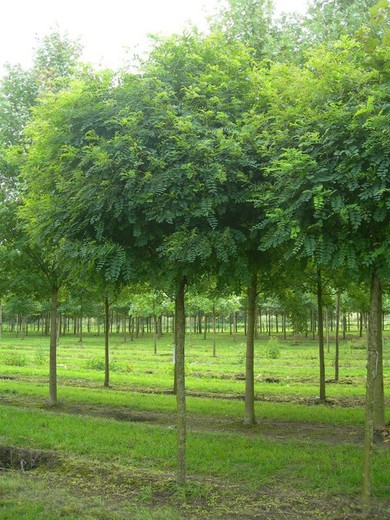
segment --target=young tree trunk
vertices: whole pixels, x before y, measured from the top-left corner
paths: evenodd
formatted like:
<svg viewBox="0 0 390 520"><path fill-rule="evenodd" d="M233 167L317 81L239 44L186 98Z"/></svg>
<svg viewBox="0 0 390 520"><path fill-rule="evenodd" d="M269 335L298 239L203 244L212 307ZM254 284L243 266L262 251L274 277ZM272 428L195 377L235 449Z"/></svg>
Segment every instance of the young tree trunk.
<svg viewBox="0 0 390 520"><path fill-rule="evenodd" d="M51 326L50 339L49 372L49 404L53 406L57 404L57 351L58 337L57 333L58 313L58 296L59 288L54 284L51 289L51 303L50 318Z"/></svg>
<svg viewBox="0 0 390 520"><path fill-rule="evenodd" d="M271 313L270 311L268 314L268 335L271 336L272 330Z"/></svg>
<svg viewBox="0 0 390 520"><path fill-rule="evenodd" d="M104 299L104 308L105 330L105 370L104 387L108 388L109 386L110 371L109 366L109 341L110 325L110 321L109 300L107 296Z"/></svg>
<svg viewBox="0 0 390 520"><path fill-rule="evenodd" d="M342 325L342 337L344 341L346 339L347 325L346 312L344 310L343 314Z"/></svg>
<svg viewBox="0 0 390 520"><path fill-rule="evenodd" d="M340 293L341 292L337 291L336 298L336 320L335 341L335 381L339 381L339 339L340 317Z"/></svg>
<svg viewBox="0 0 390 520"><path fill-rule="evenodd" d="M254 275L247 292L247 325L246 348L246 371L245 408L244 425L255 425L254 396L254 340L255 318L257 287L257 276Z"/></svg>
<svg viewBox="0 0 390 520"><path fill-rule="evenodd" d="M319 352L320 376L320 402L326 402L325 376L325 366L324 343L323 311L322 282L321 272L319 268L317 271L317 296L318 318L318 330Z"/></svg>
<svg viewBox="0 0 390 520"><path fill-rule="evenodd" d="M79 342L82 343L83 343L83 320L82 311L80 312L79 321Z"/></svg>
<svg viewBox="0 0 390 520"><path fill-rule="evenodd" d="M216 357L216 316L215 305L213 305L213 313L212 317L213 329L213 357Z"/></svg>
<svg viewBox="0 0 390 520"><path fill-rule="evenodd" d="M367 370L366 393L365 420L364 449L363 491L363 504L366 510L368 510L371 502L372 461L372 455L374 435L375 405L375 395L377 388L378 369L380 356L379 351L382 340L381 325L381 284L377 273L375 270L372 274L370 294L370 305L367 335Z"/></svg>
<svg viewBox="0 0 390 520"><path fill-rule="evenodd" d="M186 480L186 407L185 384L185 295L186 279L183 277L178 284L175 302L176 358L175 366L177 386L176 400L177 402L177 484L184 484Z"/></svg>
<svg viewBox="0 0 390 520"><path fill-rule="evenodd" d="M189 345L192 346L193 344L192 337L193 339L193 332L192 327L193 325L192 320L192 316L190 313L189 318Z"/></svg>
<svg viewBox="0 0 390 520"><path fill-rule="evenodd" d="M157 355L157 347L158 329L158 325L157 316L155 315L153 316L154 330L154 355Z"/></svg>
<svg viewBox="0 0 390 520"><path fill-rule="evenodd" d="M325 312L325 322L326 338L327 352L330 353L330 336L329 317L329 311L328 307L326 307Z"/></svg>
<svg viewBox="0 0 390 520"><path fill-rule="evenodd" d="M376 370L377 370L375 383L374 414L373 421L374 419L374 430L379 433L385 425L385 414L384 393L383 370L383 324L382 301L382 291L380 281L378 281L379 287L377 290L378 312L379 315L378 320L377 343L376 347L377 355L377 363Z"/></svg>
<svg viewBox="0 0 390 520"><path fill-rule="evenodd" d="M174 336L173 358L174 375L173 382L173 394L177 396L177 370L176 366L177 352L177 328L175 324L173 332ZM174 323L176 319L176 313L174 317Z"/></svg>

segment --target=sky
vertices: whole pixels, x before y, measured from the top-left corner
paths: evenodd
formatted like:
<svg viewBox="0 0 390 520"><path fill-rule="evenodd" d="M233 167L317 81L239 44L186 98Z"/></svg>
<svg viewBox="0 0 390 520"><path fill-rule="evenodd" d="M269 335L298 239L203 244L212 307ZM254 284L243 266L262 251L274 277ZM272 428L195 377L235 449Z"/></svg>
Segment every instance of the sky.
<svg viewBox="0 0 390 520"><path fill-rule="evenodd" d="M6 0L0 19L0 75L5 63L20 64L25 67L29 67L37 40L52 31L58 29L62 32L67 32L72 39L79 38L84 48L83 59L97 66L119 68L127 57L145 49L147 45L147 34L155 34L168 35L175 32L181 32L190 21L199 27L206 27L206 17L215 11L219 0L41 0ZM286 11L304 12L306 0L274 0L277 12Z"/></svg>

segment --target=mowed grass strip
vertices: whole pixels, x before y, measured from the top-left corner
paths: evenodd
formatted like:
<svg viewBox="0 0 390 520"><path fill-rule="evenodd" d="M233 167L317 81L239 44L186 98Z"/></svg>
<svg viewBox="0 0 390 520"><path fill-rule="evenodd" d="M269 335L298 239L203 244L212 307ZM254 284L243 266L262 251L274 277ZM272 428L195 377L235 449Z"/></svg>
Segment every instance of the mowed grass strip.
<svg viewBox="0 0 390 520"><path fill-rule="evenodd" d="M65 403L71 403L101 406L124 407L131 411L151 411L169 413L176 413L176 397L172 395L123 391L112 389L65 386L59 388L59 400ZM258 420L293 421L304 421L337 425L364 425L364 409L360 407L351 407L345 408L338 406L310 405L293 403L258 401L255 404L255 410ZM204 397L187 397L187 409L189 413L207 417L216 417L234 420L241 420L244 413L244 405L243 400L223 399ZM38 399L37 407L44 406L48 398L48 384L25 382L17 380L0 381L0 398L12 400L13 397L20 399L25 397ZM25 402L26 407L32 404ZM387 417L390 421L390 412Z"/></svg>
<svg viewBox="0 0 390 520"><path fill-rule="evenodd" d="M296 340L271 337L262 337L256 341L255 374L255 392L260 399L264 397L284 399L315 399L319 394L318 371L318 346L316 340L303 338ZM244 392L245 353L244 336L239 333L236 338L226 333L217 335L217 357L212 357L212 340L210 336L205 340L193 334L192 344L187 337L186 358L187 389L189 393L203 393L238 398L242 397ZM158 341L158 354L153 355L153 336L147 335L125 343L122 335L112 334L111 339L110 355L111 361L111 385L117 389L162 392L171 392L173 384L172 337L168 334ZM104 353L103 336L85 335L82 343L73 336L61 336L58 351L58 371L60 388L71 385L102 386L104 377ZM0 342L0 376L23 378L37 381L48 381L48 338L33 333L23 340L6 333ZM355 399L360 406L365 396L365 359L364 340L356 338L342 342L340 356L340 383L327 383L327 396L331 399ZM390 349L384 348L384 362L385 390L390 398ZM334 345L330 344L330 351L326 353L326 377L331 381L334 373ZM276 358L270 356L271 351L278 354Z"/></svg>
<svg viewBox="0 0 390 520"><path fill-rule="evenodd" d="M252 490L286 479L291 480L295 486L310 490L320 489L333 494L356 494L360 492L363 453L361 447L350 445L331 445L326 443L282 442L259 435L244 436L238 433L204 432L189 433L187 456L189 474L204 475L241 483ZM72 415L40 410L29 410L8 406L0 406L1 444L57 451L64 457L75 455L87 457L93 460L111 461L125 466L174 473L176 461L176 434L174 428L142 423L119 422L110 419ZM374 456L374 495L387 498L390 487L390 450L378 447Z"/></svg>

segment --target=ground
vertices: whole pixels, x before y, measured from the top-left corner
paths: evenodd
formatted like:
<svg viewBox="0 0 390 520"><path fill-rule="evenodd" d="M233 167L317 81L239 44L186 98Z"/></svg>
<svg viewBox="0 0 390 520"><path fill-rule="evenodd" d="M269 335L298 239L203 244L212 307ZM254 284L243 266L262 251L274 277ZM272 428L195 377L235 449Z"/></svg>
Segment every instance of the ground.
<svg viewBox="0 0 390 520"><path fill-rule="evenodd" d="M77 518L77 507L72 514L72 504L82 502L91 515L84 518L97 518L109 520L113 518L188 519L286 520L318 519L347 520L359 520L366 518L381 520L390 519L390 500L381 503L379 509L372 509L367 515L363 512L359 502L349 497L334 497L321 492L308 493L284 482L272 486L265 486L254 494L236 483L213 478L201 479L191 476L184 488L176 486L174 474L158 472L149 468L143 471L126 468L119 463L111 463L61 455L53 452L26 450L0 446L0 458L3 462L3 475L14 479L19 493L27 500L34 500L32 494L42 487L50 496L51 490L62 490L62 499L56 495L53 499L59 504L63 501L71 512L63 518ZM248 436L263 435L280 440L303 439L337 444L348 443L362 443L363 431L358 427L312 423L262 420L252 428L245 427L241 422L229 419L208 417L188 414L188 431L222 431ZM163 427L175 428L175 414L159 412L133 411L120 407L66 403L50 409L59 413L78 414L111 418L120 421L133 421L152 422ZM47 407L42 400L15 396L0 397L0 404L36 408ZM379 449L388 449L390 444L386 438L378 440ZM313 407L317 401L312 400ZM346 399L344 406L349 404Z"/></svg>

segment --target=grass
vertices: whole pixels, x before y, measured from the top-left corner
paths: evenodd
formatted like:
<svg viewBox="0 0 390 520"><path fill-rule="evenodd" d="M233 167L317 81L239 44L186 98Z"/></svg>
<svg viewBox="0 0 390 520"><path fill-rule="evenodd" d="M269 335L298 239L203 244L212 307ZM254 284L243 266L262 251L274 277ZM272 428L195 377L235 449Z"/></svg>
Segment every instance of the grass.
<svg viewBox="0 0 390 520"><path fill-rule="evenodd" d="M305 489L313 491L322 488L333 494L355 494L359 492L362 463L362 451L359 446L347 445L338 446L315 442L285 442L267 439L261 436L249 436L238 433L200 432L190 432L188 440L188 469L190 473L239 482L248 489L254 491L279 480L282 475ZM66 456L81 456L140 469L162 470L173 474L175 470L175 433L174 428L135 423L121 422L112 419L78 416L39 410L32 411L9 406L0 408L0 421L2 425L1 444L33 448L51 450ZM379 448L375 457L374 473L377 485L375 492L378 497L385 497L390 487L390 457Z"/></svg>
<svg viewBox="0 0 390 520"><path fill-rule="evenodd" d="M187 345L187 406L189 421L187 461L190 484L185 491L172 488L176 465L175 396L171 394L172 378L172 337L166 336L158 342L158 353L154 356L152 338L146 336L125 344L120 336L113 336L111 343L111 388L102 388L103 337L86 336L82 344L72 337L61 338L58 360L59 398L63 405L53 409L47 407L48 387L48 339L32 335L23 340L5 334L0 343L0 445L50 451L59 455L61 463L51 469L43 468L23 474L14 470L6 470L0 484L0 517L21 519L94 518L175 519L226 516L238 508L253 516L254 507L265 507L264 490L284 489L276 496L267 495L267 514L281 503L280 493L291 487L290 508L296 496L302 497L299 507L311 512L314 499L324 493L328 498L318 507L328 509L329 497L352 500L360 494L362 463L362 446L350 433L362 432L365 367L365 352L346 341L341 346L340 382L327 384L327 394L333 401L333 406L316 406L318 367L316 342L302 338L297 341L262 338L256 343L256 415L260 424L249 431L242 424L243 409L244 337L236 341L228 335L218 335L217 357L212 357L212 341L193 337L193 343ZM390 450L378 445L374 452L373 493L382 508L390 507ZM388 392L390 357L387 346L384 355L385 387ZM328 377L333 373L333 348L332 344L326 358ZM386 509L381 509L381 518L387 518ZM117 420L127 413L131 420ZM107 485L106 494L100 492Z"/></svg>

